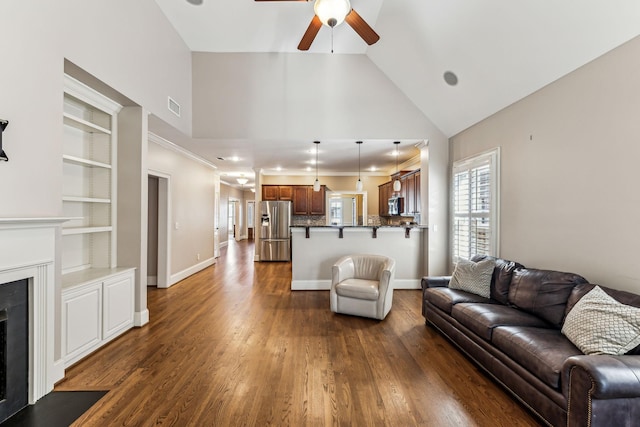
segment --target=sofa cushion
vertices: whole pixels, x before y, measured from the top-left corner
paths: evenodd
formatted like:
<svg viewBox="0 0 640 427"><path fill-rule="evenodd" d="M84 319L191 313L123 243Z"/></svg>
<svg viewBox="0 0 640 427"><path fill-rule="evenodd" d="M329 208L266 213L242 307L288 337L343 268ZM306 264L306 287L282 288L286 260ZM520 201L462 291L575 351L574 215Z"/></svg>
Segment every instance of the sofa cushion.
<svg viewBox="0 0 640 427"><path fill-rule="evenodd" d="M548 270L528 269L519 269L514 271L508 297L510 304L543 318L559 329L564 318L567 301L571 292L576 285L588 282L583 277L576 274Z"/></svg>
<svg viewBox="0 0 640 427"><path fill-rule="evenodd" d="M492 337L492 342L496 347L545 383L557 390L560 386L560 375L563 363L568 357L582 354L560 331L556 329L513 326L495 328Z"/></svg>
<svg viewBox="0 0 640 427"><path fill-rule="evenodd" d="M612 289L601 285L599 285L602 290L620 303L636 307L640 307L640 295L624 291ZM568 300L565 315L566 320L566 315L580 299L597 285L587 283L578 285L574 288ZM633 355L640 355L640 344L634 349L626 354Z"/></svg>
<svg viewBox="0 0 640 427"><path fill-rule="evenodd" d="M454 305L460 303L468 303L472 302L479 303L493 303L490 299L482 297L478 295L460 290L445 288L429 288L424 291L425 299L432 304L448 314L451 314L451 310Z"/></svg>
<svg viewBox="0 0 640 427"><path fill-rule="evenodd" d="M508 298L509 288L512 278L513 272L517 269L524 268L523 264L486 255L475 255L471 260L478 262L486 259L490 259L494 261L495 265L490 288L490 297L506 305L508 304Z"/></svg>
<svg viewBox="0 0 640 427"><path fill-rule="evenodd" d="M517 326L550 327L548 323L541 319L533 315L515 308L498 304L459 303L453 306L451 313L452 317L479 336L488 341L491 341L492 332L494 328L501 326Z"/></svg>
<svg viewBox="0 0 640 427"><path fill-rule="evenodd" d="M353 278L351 279L346 279L335 286L337 294L341 296L374 301L378 299L379 295L379 283L377 280L357 279Z"/></svg>
<svg viewBox="0 0 640 427"><path fill-rule="evenodd" d="M485 260L477 262L469 261L461 259L457 263L449 284L450 289L457 289L466 291L486 298L490 298L490 288L492 276L494 270L495 264L492 260Z"/></svg>
<svg viewBox="0 0 640 427"><path fill-rule="evenodd" d="M632 350L640 344L640 308L622 304L610 296L597 285L592 290L582 297L574 306L567 316L562 331L572 342L586 354L599 354L622 355Z"/></svg>

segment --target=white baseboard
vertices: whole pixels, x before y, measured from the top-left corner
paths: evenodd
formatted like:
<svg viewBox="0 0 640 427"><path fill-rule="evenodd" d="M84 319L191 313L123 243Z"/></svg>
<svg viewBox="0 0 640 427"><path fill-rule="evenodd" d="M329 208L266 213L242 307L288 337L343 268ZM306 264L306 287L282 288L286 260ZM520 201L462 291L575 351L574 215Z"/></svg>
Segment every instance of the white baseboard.
<svg viewBox="0 0 640 427"><path fill-rule="evenodd" d="M143 310L145 311L139 312L135 312L134 315L134 325L135 327L139 327L143 326L149 322L149 313L148 309Z"/></svg>
<svg viewBox="0 0 640 427"><path fill-rule="evenodd" d="M330 290L331 286L331 280L292 280L291 285L291 290Z"/></svg>
<svg viewBox="0 0 640 427"><path fill-rule="evenodd" d="M395 279L394 282L394 289L421 289L421 279Z"/></svg>
<svg viewBox="0 0 640 427"><path fill-rule="evenodd" d="M157 287L157 276L147 276L147 286L150 287Z"/></svg>
<svg viewBox="0 0 640 427"><path fill-rule="evenodd" d="M228 246L228 240L222 242L221 241L219 245L220 247L221 248Z"/></svg>
<svg viewBox="0 0 640 427"><path fill-rule="evenodd" d="M212 257L182 271L175 274L171 275L169 286L174 284L212 265L215 264L215 258Z"/></svg>
<svg viewBox="0 0 640 427"><path fill-rule="evenodd" d="M65 363L63 358L53 362L53 371L51 374L51 384L55 384L65 378Z"/></svg>
<svg viewBox="0 0 640 427"><path fill-rule="evenodd" d="M292 280L291 285L291 290L330 290L331 286L331 280ZM393 281L394 289L421 289L421 279L397 279Z"/></svg>

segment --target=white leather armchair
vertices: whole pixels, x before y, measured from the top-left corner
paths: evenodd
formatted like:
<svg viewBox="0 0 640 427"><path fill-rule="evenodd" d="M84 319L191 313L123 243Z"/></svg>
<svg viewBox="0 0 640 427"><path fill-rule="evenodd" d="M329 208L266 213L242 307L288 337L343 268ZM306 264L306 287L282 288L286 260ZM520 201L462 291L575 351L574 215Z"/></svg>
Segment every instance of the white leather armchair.
<svg viewBox="0 0 640 427"><path fill-rule="evenodd" d="M373 318L381 320L385 318L392 306L393 292L393 282L395 275L395 260L381 255L373 255L360 254L341 257L332 267L332 283L330 293L330 303L332 312Z"/></svg>

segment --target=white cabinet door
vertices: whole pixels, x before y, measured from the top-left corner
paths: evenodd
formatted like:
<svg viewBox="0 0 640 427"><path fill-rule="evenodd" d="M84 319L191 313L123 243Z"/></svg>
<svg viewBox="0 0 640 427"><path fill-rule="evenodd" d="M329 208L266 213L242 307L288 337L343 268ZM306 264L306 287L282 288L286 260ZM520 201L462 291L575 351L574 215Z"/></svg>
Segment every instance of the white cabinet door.
<svg viewBox="0 0 640 427"><path fill-rule="evenodd" d="M63 293L62 297L63 349L65 365L68 366L81 358L92 350L97 345L102 341L102 283L98 282Z"/></svg>
<svg viewBox="0 0 640 427"><path fill-rule="evenodd" d="M106 340L125 331L133 326L134 318L134 282L133 273L122 276L115 277L104 282L103 291L104 322L103 327L103 339Z"/></svg>

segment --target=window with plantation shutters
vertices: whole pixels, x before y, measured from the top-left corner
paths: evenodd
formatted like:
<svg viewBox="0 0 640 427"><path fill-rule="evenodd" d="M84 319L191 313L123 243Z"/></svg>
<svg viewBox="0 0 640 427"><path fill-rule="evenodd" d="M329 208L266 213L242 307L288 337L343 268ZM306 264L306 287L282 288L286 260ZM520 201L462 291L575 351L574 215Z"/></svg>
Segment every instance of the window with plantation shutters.
<svg viewBox="0 0 640 427"><path fill-rule="evenodd" d="M470 259L473 255L480 254L498 256L498 215L499 149L497 148L489 152L453 163L452 191L452 259L455 264L459 258Z"/></svg>

